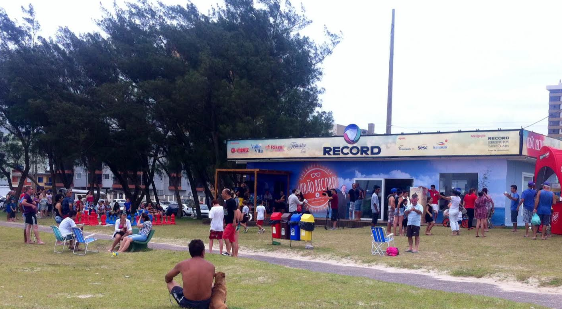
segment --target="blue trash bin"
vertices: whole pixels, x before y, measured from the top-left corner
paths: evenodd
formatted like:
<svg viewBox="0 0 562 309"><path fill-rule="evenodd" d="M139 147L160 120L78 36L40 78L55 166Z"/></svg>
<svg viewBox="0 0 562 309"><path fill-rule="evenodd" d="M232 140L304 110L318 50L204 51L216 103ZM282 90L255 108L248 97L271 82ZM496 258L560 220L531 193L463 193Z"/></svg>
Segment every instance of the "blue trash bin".
<svg viewBox="0 0 562 309"><path fill-rule="evenodd" d="M302 214L293 214L289 222L290 230L290 240L300 241L300 230L299 223L301 219Z"/></svg>

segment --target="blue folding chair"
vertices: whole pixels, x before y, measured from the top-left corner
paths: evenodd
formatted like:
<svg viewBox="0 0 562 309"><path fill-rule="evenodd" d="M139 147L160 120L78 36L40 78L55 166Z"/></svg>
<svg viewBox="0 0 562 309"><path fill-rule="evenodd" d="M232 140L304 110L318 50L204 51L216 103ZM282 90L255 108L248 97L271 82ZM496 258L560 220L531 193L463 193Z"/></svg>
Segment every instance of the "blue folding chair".
<svg viewBox="0 0 562 309"><path fill-rule="evenodd" d="M56 253L60 253L64 252L64 247L65 249L67 242L70 240L66 238L68 237L63 237L58 227L56 226L51 226L52 229L56 239L55 238L54 252ZM61 251L57 251L56 248L58 246L62 246L62 250Z"/></svg>
<svg viewBox="0 0 562 309"><path fill-rule="evenodd" d="M93 236L93 234L86 237L83 236L82 230L76 227L72 228L75 238L75 245L73 251L74 254L81 255L86 255L88 251L89 252L97 252L99 251L88 250L88 245L93 242L97 240L91 236ZM84 252L83 254L79 253L76 253L76 247L81 243L83 243L85 247Z"/></svg>
<svg viewBox="0 0 562 309"><path fill-rule="evenodd" d="M393 233L386 235L385 236L385 232L384 228L380 227L373 227L371 228L373 240L372 241L372 255L379 255L384 256L386 252L387 251L383 250L383 245L386 244L387 248L391 245L389 244L394 242Z"/></svg>

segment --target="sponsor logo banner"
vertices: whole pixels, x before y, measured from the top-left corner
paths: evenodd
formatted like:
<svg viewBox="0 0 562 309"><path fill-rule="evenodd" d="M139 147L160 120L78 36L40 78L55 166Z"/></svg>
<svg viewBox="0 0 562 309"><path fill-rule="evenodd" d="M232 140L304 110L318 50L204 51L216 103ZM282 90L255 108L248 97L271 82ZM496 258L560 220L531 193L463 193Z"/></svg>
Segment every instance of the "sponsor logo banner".
<svg viewBox="0 0 562 309"><path fill-rule="evenodd" d="M358 139L351 134L347 134L347 139L341 136L324 138L302 138L255 140L245 140L229 141L227 147L227 158L231 160L290 159L325 158L323 159L346 158L417 157L453 156L504 155L520 155L520 130L512 130L510 131L471 132L434 133L430 134L395 135L363 136ZM524 154L527 154L529 148L523 145ZM261 145L257 150L255 145ZM348 140L355 142L351 145ZM545 137L537 133L539 137Z"/></svg>
<svg viewBox="0 0 562 309"><path fill-rule="evenodd" d="M552 138L534 132L523 130L523 141L522 154L525 155L536 158L538 158L540 154L540 150L543 146L547 146L552 147L557 149L561 149L562 145L562 141Z"/></svg>

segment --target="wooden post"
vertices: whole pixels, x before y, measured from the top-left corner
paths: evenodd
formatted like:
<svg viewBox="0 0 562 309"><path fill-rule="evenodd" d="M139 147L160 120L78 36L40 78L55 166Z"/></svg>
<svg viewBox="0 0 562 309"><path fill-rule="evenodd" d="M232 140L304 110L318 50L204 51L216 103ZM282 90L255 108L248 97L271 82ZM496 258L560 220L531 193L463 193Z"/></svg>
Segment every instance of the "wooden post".
<svg viewBox="0 0 562 309"><path fill-rule="evenodd" d="M256 171L254 171L254 220L257 221L257 213L256 209L257 205L257 188L258 172Z"/></svg>

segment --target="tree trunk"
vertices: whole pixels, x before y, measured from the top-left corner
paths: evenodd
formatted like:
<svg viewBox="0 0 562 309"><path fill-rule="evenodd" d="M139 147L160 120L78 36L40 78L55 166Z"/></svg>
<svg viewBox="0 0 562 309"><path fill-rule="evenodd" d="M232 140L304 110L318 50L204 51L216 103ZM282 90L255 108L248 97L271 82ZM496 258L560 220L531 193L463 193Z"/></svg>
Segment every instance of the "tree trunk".
<svg viewBox="0 0 562 309"><path fill-rule="evenodd" d="M11 192L14 188L13 186L10 172L7 170L2 166L0 166L0 173L8 180L8 184Z"/></svg>
<svg viewBox="0 0 562 309"><path fill-rule="evenodd" d="M56 176L55 169L54 171L54 166L53 155L51 150L49 150L48 157L48 162L50 171L51 179L51 188L53 193L53 197L55 195L57 191L55 178Z"/></svg>
<svg viewBox="0 0 562 309"><path fill-rule="evenodd" d="M189 170L189 165L184 164L185 170L192 192L193 195L195 208L198 220L199 219L201 219L201 213L198 196L196 183L193 176L191 172L191 170Z"/></svg>
<svg viewBox="0 0 562 309"><path fill-rule="evenodd" d="M154 180L153 178L151 185L152 183L154 198L155 196L155 201L158 205L160 203L159 200L159 199L157 191Z"/></svg>

